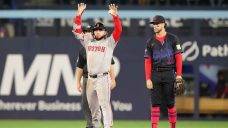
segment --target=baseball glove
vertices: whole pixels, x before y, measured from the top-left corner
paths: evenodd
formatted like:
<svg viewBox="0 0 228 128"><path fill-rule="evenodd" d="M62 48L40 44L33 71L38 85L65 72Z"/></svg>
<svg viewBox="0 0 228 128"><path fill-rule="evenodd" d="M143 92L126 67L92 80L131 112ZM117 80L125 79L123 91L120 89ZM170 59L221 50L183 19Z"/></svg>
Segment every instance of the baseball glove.
<svg viewBox="0 0 228 128"><path fill-rule="evenodd" d="M184 79L180 78L177 78L175 82L174 83L174 92L176 96L182 95L184 93L185 89L185 83Z"/></svg>

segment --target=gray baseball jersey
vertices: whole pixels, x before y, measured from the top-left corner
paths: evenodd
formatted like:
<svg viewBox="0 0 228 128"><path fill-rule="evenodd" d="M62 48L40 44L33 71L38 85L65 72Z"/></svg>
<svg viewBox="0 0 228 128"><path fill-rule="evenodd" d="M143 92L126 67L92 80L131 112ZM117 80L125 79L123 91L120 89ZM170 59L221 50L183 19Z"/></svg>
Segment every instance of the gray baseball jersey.
<svg viewBox="0 0 228 128"><path fill-rule="evenodd" d="M87 55L87 66L89 74L89 75L98 74L104 73L109 71L110 70L112 55L113 57L113 51L117 43L115 41L112 35L109 37L108 38L97 41L96 40L92 40L88 37L85 35L81 36L77 36L77 37L80 41L83 46L85 47Z"/></svg>

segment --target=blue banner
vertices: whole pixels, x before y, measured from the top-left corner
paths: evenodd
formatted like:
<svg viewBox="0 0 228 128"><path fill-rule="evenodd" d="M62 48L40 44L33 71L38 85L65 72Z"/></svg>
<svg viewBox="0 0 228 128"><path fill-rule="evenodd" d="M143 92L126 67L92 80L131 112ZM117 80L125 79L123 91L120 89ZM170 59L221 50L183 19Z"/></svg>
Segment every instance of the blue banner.
<svg viewBox="0 0 228 128"><path fill-rule="evenodd" d="M75 82L75 64L81 44L75 38L68 38L24 38L2 39L0 41L0 118L19 119L17 118L32 119L84 119L81 110L81 96L79 92L77 92ZM117 86L112 92L111 103L114 116L114 119L146 119L150 117L150 102L149 92L146 88L145 84L144 65L144 53L146 38L134 37L130 37L126 38L122 38L115 50L114 53L116 63L115 67L117 75ZM227 39L219 39L200 38L192 40L194 38L182 38L181 41L185 52L183 55L183 60L185 65L193 65L193 67L197 67L197 65L208 63L222 65L226 65L227 63L228 50ZM185 73L193 73L191 77L195 80L194 71L185 70ZM194 70L198 72L199 68Z"/></svg>

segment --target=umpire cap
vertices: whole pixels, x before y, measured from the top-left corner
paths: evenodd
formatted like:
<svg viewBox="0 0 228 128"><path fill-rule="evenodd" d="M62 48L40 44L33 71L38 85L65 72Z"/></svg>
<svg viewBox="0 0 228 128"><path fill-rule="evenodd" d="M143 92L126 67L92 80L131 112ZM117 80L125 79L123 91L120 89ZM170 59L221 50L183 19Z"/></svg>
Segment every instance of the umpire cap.
<svg viewBox="0 0 228 128"><path fill-rule="evenodd" d="M87 26L83 29L83 33L90 32L91 32L93 27L89 25Z"/></svg>
<svg viewBox="0 0 228 128"><path fill-rule="evenodd" d="M106 27L104 26L105 25L100 22L99 22L97 23L96 23L92 29L93 31L98 30L106 30Z"/></svg>
<svg viewBox="0 0 228 128"><path fill-rule="evenodd" d="M153 17L153 21L150 22L150 24L156 24L161 23L165 23L165 18L164 17L160 15L157 15Z"/></svg>

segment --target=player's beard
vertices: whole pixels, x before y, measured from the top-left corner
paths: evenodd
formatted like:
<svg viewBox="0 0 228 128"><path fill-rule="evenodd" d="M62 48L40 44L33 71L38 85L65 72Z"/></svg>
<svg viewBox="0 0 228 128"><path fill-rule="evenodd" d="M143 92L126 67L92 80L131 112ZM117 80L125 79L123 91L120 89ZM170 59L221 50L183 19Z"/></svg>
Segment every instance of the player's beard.
<svg viewBox="0 0 228 128"><path fill-rule="evenodd" d="M105 34L99 38L98 39L95 35L95 38L97 41L107 38L107 33Z"/></svg>
<svg viewBox="0 0 228 128"><path fill-rule="evenodd" d="M158 29L157 27L156 29L154 29L155 34L159 34L162 30L162 28Z"/></svg>

